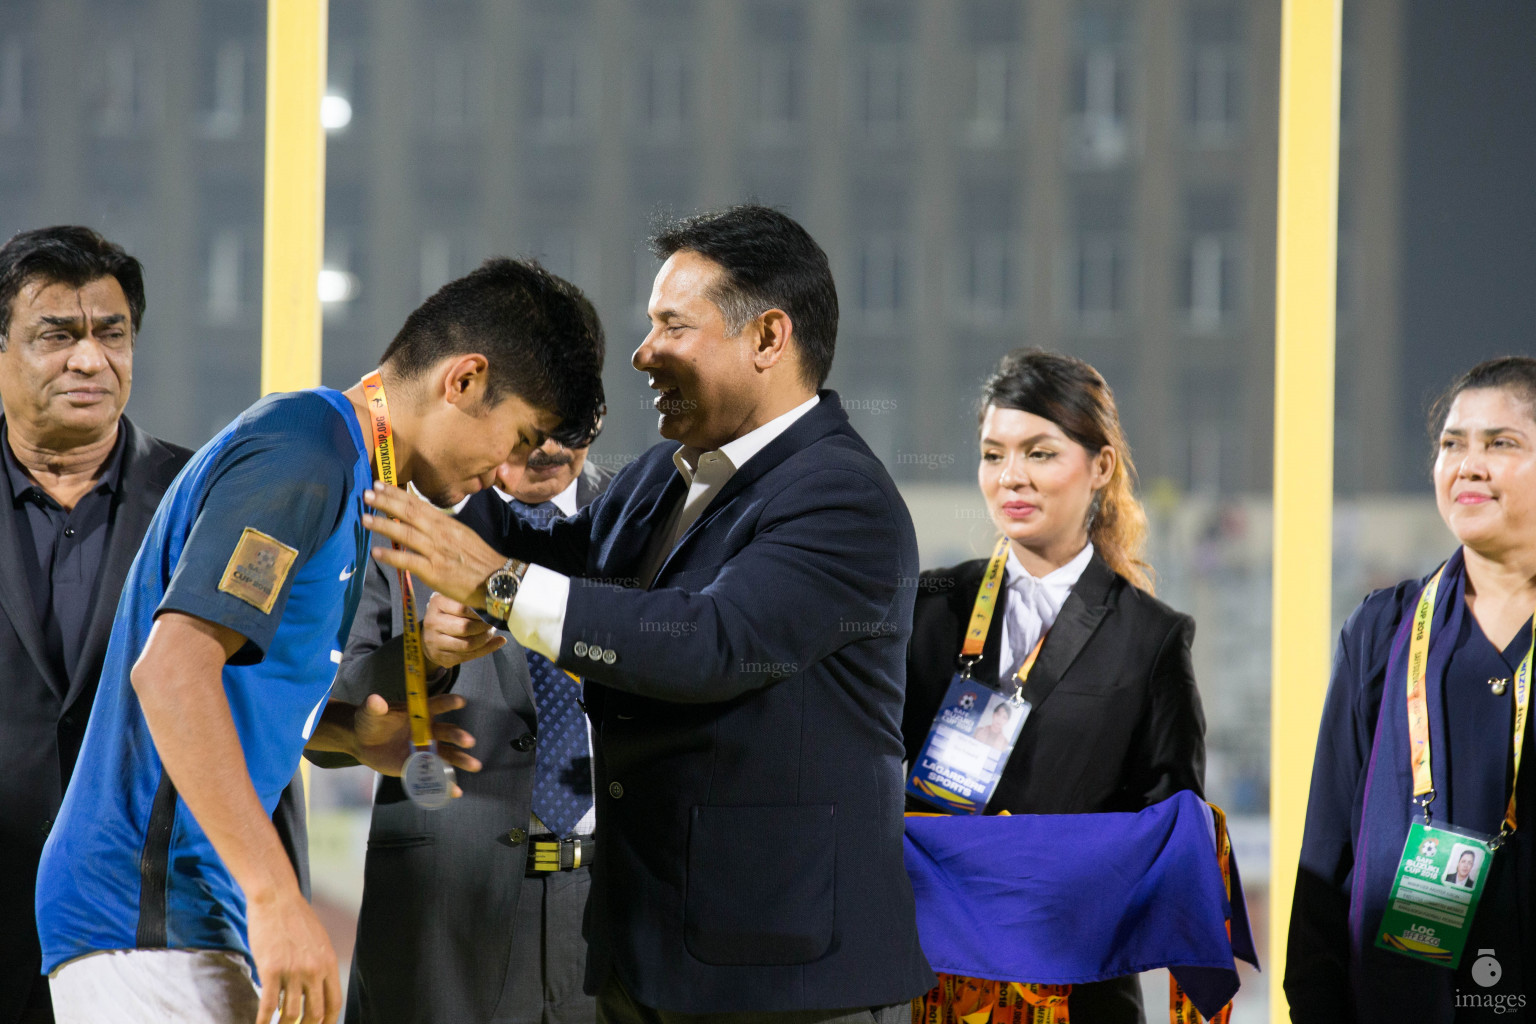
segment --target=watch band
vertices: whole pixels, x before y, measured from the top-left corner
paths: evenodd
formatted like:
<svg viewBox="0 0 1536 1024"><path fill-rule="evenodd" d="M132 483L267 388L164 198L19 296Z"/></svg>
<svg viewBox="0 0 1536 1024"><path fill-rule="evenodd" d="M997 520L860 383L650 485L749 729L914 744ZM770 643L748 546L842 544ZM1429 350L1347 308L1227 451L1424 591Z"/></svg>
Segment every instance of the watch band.
<svg viewBox="0 0 1536 1024"><path fill-rule="evenodd" d="M505 624L510 614L511 608L528 568L529 564L510 557L507 562L487 578L486 610L492 618ZM492 585L499 577L511 577L511 594L504 600L496 596Z"/></svg>

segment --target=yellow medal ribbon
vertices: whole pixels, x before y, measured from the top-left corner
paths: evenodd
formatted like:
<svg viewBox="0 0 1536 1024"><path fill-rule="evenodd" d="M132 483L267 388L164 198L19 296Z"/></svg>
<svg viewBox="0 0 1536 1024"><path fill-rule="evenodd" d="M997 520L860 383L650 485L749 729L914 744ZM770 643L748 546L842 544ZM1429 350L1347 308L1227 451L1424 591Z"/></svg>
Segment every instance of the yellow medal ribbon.
<svg viewBox="0 0 1536 1024"><path fill-rule="evenodd" d="M1414 801L1423 808L1426 824L1429 820L1429 805L1435 796L1431 768L1431 750L1426 697L1427 666L1434 605L1444 570L1443 565L1431 579L1421 594L1416 608L1409 642L1406 691L1411 763L1414 781ZM1528 718L1533 657L1536 652L1536 623L1533 623L1533 641L1514 676L1514 694L1513 753L1514 777L1505 816L1497 839L1491 844L1495 847L1516 830L1516 792L1523 751L1523 739Z"/></svg>
<svg viewBox="0 0 1536 1024"><path fill-rule="evenodd" d="M971 667L981 656L995 610L1007 559L1009 539L1005 536L999 538L991 555L973 606L968 628L962 645L961 658L967 677ZM1022 702L1022 689L1042 649L1045 638L1044 632L1013 677L1015 687L1014 702Z"/></svg>
<svg viewBox="0 0 1536 1024"><path fill-rule="evenodd" d="M425 661L412 579L406 570L397 570L402 602L404 661L407 707L410 722L412 747L419 751L435 751L428 701ZM399 486L388 404L380 373L376 369L363 379L364 394L368 407L380 480L390 486ZM391 542L394 548L400 551L400 544Z"/></svg>

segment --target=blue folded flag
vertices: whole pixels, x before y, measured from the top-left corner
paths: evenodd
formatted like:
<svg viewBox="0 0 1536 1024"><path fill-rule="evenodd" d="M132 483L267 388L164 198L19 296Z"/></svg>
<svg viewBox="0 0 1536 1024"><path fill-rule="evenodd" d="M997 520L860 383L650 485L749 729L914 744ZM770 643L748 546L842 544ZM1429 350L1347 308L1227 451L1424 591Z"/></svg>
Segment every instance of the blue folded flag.
<svg viewBox="0 0 1536 1024"><path fill-rule="evenodd" d="M1234 956L1258 967L1235 859L1230 862L1233 899L1229 903L1216 852L1212 811L1194 793L1185 790L1141 812L1047 815L907 817L904 860L914 888L921 945L935 971L994 980L1078 985L1167 966L1203 1016L1212 1017L1239 989Z"/></svg>

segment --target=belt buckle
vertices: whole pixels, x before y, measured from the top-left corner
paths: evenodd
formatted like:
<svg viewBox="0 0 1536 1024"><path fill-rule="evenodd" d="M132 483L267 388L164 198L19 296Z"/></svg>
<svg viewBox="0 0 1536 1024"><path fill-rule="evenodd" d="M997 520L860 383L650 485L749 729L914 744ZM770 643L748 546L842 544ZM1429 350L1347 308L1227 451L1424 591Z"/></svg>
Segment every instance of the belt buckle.
<svg viewBox="0 0 1536 1024"><path fill-rule="evenodd" d="M539 872L557 872L562 869L561 860L561 841L535 841L531 843L532 849L532 870Z"/></svg>
<svg viewBox="0 0 1536 1024"><path fill-rule="evenodd" d="M574 836L553 841L532 841L532 861L530 866L533 871L544 873L574 870L582 867L582 836Z"/></svg>

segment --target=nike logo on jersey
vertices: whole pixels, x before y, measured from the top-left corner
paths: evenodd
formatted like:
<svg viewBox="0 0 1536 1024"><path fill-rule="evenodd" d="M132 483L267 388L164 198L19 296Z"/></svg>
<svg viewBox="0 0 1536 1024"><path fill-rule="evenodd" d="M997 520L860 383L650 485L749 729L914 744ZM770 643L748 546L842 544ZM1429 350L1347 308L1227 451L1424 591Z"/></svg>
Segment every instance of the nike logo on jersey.
<svg viewBox="0 0 1536 1024"><path fill-rule="evenodd" d="M341 571L339 577L339 581L345 582L353 576L355 572L355 567L349 566L349 567Z"/></svg>

